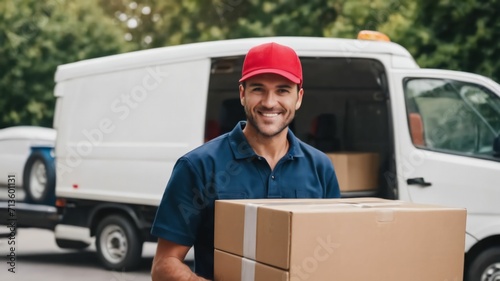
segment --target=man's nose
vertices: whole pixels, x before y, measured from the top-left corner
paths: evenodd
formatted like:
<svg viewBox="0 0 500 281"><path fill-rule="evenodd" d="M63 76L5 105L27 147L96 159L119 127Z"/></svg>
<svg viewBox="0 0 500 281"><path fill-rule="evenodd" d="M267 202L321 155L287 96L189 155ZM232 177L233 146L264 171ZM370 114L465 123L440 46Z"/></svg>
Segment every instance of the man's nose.
<svg viewBox="0 0 500 281"><path fill-rule="evenodd" d="M269 91L263 96L261 103L264 107L268 108L272 108L277 104L277 100L276 96L273 92Z"/></svg>

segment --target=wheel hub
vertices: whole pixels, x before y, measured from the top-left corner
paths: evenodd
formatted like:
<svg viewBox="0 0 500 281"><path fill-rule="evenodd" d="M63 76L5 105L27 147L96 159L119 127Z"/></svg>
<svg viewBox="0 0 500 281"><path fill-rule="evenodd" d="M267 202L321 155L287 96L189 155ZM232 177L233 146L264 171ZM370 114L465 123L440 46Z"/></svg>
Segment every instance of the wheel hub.
<svg viewBox="0 0 500 281"><path fill-rule="evenodd" d="M33 197L38 199L42 197L43 193L46 188L47 180L47 174L45 166L43 162L39 160L37 160L33 165L33 167L30 174L30 181L29 186L31 193Z"/></svg>
<svg viewBox="0 0 500 281"><path fill-rule="evenodd" d="M500 281L500 263L496 263L487 267L484 271L481 277L481 281Z"/></svg>
<svg viewBox="0 0 500 281"><path fill-rule="evenodd" d="M101 244L103 248L102 252L108 262L117 263L122 262L126 255L128 248L128 244L126 236L123 230L119 227L115 225L110 225L105 228L101 237Z"/></svg>

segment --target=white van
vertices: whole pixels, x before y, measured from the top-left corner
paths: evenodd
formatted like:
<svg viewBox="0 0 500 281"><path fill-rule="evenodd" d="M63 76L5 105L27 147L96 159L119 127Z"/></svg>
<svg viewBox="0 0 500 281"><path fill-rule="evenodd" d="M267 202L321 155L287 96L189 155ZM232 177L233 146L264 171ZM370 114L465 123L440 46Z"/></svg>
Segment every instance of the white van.
<svg viewBox="0 0 500 281"><path fill-rule="evenodd" d="M55 151L57 177L56 186L57 205L64 218L54 229L59 246L73 248L86 247L95 235L98 255L108 268L119 269L137 264L144 241L155 241L148 232L174 163L180 156L209 140L232 129L236 122L245 118L238 96L238 84L244 55L252 46L272 41L292 47L302 59L304 78L304 102L290 128L298 137L327 153L362 152L377 154L376 185L363 190L342 192L343 197L370 196L468 208L466 243L466 273L470 281L499 280L500 270L500 85L482 76L455 71L420 69L408 51L396 43L376 41L297 37L241 39L199 43L148 50L83 61L59 66L55 77L57 101L54 126L57 131Z"/></svg>

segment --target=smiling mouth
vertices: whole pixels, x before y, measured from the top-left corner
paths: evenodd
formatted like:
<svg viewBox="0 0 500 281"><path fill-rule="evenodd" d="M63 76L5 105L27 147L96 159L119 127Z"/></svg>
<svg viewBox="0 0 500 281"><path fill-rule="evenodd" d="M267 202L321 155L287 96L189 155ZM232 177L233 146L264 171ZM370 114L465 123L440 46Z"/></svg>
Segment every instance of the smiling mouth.
<svg viewBox="0 0 500 281"><path fill-rule="evenodd" d="M275 117L279 115L281 113L262 113L261 111L261 114L265 117Z"/></svg>

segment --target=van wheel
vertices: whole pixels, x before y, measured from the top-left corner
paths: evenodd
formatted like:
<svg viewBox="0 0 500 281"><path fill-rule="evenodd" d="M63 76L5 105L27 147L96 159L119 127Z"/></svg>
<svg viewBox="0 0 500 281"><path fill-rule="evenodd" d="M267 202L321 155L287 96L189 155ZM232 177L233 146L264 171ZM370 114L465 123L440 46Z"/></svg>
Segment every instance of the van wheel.
<svg viewBox="0 0 500 281"><path fill-rule="evenodd" d="M54 205L55 201L55 174L54 161L47 154L40 151L34 151L28 158L23 173L23 181L25 196L25 201L28 203Z"/></svg>
<svg viewBox="0 0 500 281"><path fill-rule="evenodd" d="M469 268L467 281L500 281L500 247L496 246L488 249L479 254L472 262Z"/></svg>
<svg viewBox="0 0 500 281"><path fill-rule="evenodd" d="M106 268L113 270L126 271L137 268L141 259L143 242L136 227L127 219L119 215L112 215L103 219L98 225L96 233L96 243L97 253L99 258Z"/></svg>

